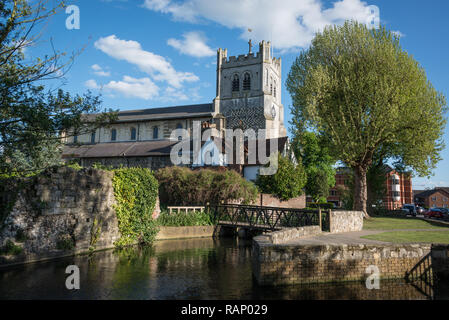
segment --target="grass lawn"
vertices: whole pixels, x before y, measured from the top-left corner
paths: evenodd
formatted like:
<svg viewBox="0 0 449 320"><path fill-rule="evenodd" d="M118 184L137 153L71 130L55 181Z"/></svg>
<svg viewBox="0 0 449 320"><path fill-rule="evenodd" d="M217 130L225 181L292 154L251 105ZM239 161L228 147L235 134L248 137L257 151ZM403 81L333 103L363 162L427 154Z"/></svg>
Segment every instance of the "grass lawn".
<svg viewBox="0 0 449 320"><path fill-rule="evenodd" d="M413 242L430 243L434 243L449 244L449 232L441 231L393 231L391 232L386 232L378 234L373 235L363 236L362 238L381 241L396 243L408 243Z"/></svg>
<svg viewBox="0 0 449 320"><path fill-rule="evenodd" d="M423 220L411 218L397 217L399 218L383 217L375 217L364 221L363 230L383 230L406 229L447 229L449 232L449 228L447 227L440 226L435 223L429 222Z"/></svg>

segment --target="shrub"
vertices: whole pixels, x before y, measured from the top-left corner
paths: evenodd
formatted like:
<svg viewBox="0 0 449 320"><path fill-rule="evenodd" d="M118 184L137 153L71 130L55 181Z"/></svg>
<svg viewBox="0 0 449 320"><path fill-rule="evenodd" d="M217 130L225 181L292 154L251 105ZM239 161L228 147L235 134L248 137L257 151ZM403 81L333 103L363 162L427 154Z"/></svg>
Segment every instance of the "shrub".
<svg viewBox="0 0 449 320"><path fill-rule="evenodd" d="M335 207L336 206L332 203L310 203L309 205L308 203L308 208L314 209L318 208L325 209L334 209Z"/></svg>
<svg viewBox="0 0 449 320"><path fill-rule="evenodd" d="M2 247L0 247L0 255L18 255L23 252L23 248L14 244L11 240L8 240L4 246Z"/></svg>
<svg viewBox="0 0 449 320"><path fill-rule="evenodd" d="M158 230L156 221L151 217L155 207L158 193L158 183L149 169L145 168L122 168L114 170L113 185L116 202L115 208L118 221L118 225L121 237L115 244L120 247L133 244L137 242L142 243L151 243L157 235Z"/></svg>
<svg viewBox="0 0 449 320"><path fill-rule="evenodd" d="M204 205L208 203L214 204L236 200L246 204L256 201L258 194L257 189L253 183L249 182L236 172L232 170L217 171L210 169L191 170L185 167L166 167L156 171L155 176L159 182L160 186L160 192L159 194L161 202L166 205Z"/></svg>
<svg viewBox="0 0 449 320"><path fill-rule="evenodd" d="M181 211L183 212L168 214L170 213L166 211L162 211L157 220L157 221L160 226L205 226L214 225L214 220L212 215L208 212L204 211L187 212Z"/></svg>
<svg viewBox="0 0 449 320"><path fill-rule="evenodd" d="M60 235L57 241L56 246L57 249L66 251L70 251L75 248L75 243L73 239L70 235L66 234L67 235Z"/></svg>
<svg viewBox="0 0 449 320"><path fill-rule="evenodd" d="M260 191L264 193L272 194L281 200L285 201L299 196L303 193L303 189L306 183L306 174L301 163L295 164L286 157L278 154L278 171L273 175L258 175L256 183Z"/></svg>

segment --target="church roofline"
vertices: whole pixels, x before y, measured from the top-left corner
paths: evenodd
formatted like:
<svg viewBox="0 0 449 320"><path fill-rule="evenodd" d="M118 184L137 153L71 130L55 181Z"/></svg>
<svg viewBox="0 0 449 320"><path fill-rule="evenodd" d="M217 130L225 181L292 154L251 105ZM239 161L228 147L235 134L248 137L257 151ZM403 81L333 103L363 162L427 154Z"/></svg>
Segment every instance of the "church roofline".
<svg viewBox="0 0 449 320"><path fill-rule="evenodd" d="M114 122L116 123L135 122L153 120L183 119L188 118L208 117L212 117L214 111L212 102L205 104L199 104L191 105L175 106L156 108L152 108L118 111L118 120ZM86 118L92 118L96 116L96 114L89 114Z"/></svg>

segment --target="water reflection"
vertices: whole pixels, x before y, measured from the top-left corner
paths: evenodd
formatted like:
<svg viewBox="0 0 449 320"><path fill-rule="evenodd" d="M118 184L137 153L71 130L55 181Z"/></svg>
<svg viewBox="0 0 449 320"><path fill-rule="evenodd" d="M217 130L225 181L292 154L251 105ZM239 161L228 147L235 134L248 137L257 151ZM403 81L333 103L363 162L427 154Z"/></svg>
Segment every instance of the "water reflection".
<svg viewBox="0 0 449 320"><path fill-rule="evenodd" d="M110 250L96 253L91 256L79 256L0 270L0 299L360 299L449 299L448 290L441 287L430 296L415 286L402 281L382 281L380 290L368 290L363 283L325 284L321 285L289 286L274 288L259 287L253 282L251 267L251 241L234 239L207 239L198 239L159 241L153 247L133 247L116 251ZM80 267L81 290L70 291L65 288L65 269L70 263Z"/></svg>

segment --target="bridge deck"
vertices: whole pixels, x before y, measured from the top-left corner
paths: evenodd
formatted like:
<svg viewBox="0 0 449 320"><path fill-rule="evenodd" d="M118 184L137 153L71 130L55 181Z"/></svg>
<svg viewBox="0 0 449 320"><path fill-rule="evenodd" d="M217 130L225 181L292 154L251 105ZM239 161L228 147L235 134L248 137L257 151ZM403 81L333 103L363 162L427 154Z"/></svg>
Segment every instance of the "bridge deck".
<svg viewBox="0 0 449 320"><path fill-rule="evenodd" d="M240 222L224 221L220 221L219 220L218 225L224 226L235 227L244 227L253 229L266 230L277 230L282 229L279 227L273 227L269 225L259 224L252 224L245 222Z"/></svg>

